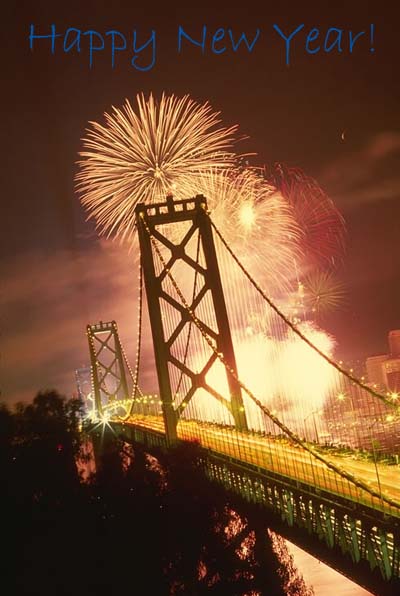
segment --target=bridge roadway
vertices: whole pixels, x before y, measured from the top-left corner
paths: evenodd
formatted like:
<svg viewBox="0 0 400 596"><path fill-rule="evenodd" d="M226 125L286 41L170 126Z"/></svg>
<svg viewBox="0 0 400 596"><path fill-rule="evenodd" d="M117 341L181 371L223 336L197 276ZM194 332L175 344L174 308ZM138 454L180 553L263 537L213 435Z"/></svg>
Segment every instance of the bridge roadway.
<svg viewBox="0 0 400 596"><path fill-rule="evenodd" d="M221 428L210 424L180 419L177 429L178 439L198 441L202 446L245 462L250 463L288 478L292 481L295 479L325 490L400 518L400 468L396 465L391 466L380 464L378 468L380 489L374 463L346 456L326 454L327 459L379 492L399 502L399 508L392 507L353 485L328 468L310 454L282 439L241 432L231 428ZM164 424L162 416L133 414L125 423L159 432L164 433Z"/></svg>

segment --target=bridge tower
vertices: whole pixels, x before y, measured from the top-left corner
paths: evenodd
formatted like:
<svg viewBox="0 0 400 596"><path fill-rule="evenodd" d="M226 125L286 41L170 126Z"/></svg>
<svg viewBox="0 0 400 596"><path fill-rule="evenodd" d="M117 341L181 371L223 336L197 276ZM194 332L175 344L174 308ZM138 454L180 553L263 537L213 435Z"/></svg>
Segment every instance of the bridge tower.
<svg viewBox="0 0 400 596"><path fill-rule="evenodd" d="M91 364L92 386L94 397L95 410L98 415L103 415L103 406L107 403L120 399L126 400L129 396L122 349L118 333L117 325L115 321L107 322L102 322L92 325L87 325L87 333Z"/></svg>
<svg viewBox="0 0 400 596"><path fill-rule="evenodd" d="M178 338L182 339L188 325L193 326L192 317L168 282L169 271L179 269L179 264L186 272L186 278L193 276L198 279L200 287L197 291L195 282L192 296L186 299L190 310L196 317L207 334L212 337L216 348L230 368L238 375L231 333L211 225L207 212L206 200L201 194L191 199L175 200L169 195L164 203L147 205L139 204L135 209L139 238L144 280L154 347L155 359L166 433L169 442L175 442L177 435L176 427L180 416L199 388L211 392L206 377L217 357L214 352L209 355L205 365L199 373L182 355L177 354L174 345ZM240 386L235 377L225 371L230 399L222 399L216 392L212 394L231 412L236 428L246 431L247 425ZM174 402L175 397L171 385L171 366L189 380L177 406ZM197 259L190 255L189 244L198 241ZM175 234L167 234L172 225L175 230L185 229L180 241ZM155 250L156 242L165 256L165 261L160 263L160 259ZM169 319L169 331L165 329L165 318ZM208 314L208 320L203 319L205 310ZM164 314L167 307L170 315Z"/></svg>

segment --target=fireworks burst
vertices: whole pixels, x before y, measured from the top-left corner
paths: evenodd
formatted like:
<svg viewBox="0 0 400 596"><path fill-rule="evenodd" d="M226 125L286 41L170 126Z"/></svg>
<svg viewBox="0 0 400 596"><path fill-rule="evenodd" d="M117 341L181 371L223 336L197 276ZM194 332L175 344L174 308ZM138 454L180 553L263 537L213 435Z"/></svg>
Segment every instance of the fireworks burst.
<svg viewBox="0 0 400 596"><path fill-rule="evenodd" d="M164 200L168 192L178 193L187 197L192 195L198 178L213 166L223 169L232 165L236 157L231 151L237 126L228 128L220 127L219 112L214 112L208 103L200 105L187 96L180 98L163 94L159 103L151 96L146 100L143 94L137 96L138 112L136 113L127 99L122 109L113 107L111 114L105 113L106 125L91 122L92 128L88 129L83 141L84 150L80 154L81 159L78 163L80 170L76 177L77 186L82 202L96 222L101 234L118 236L121 240L132 240L135 232L134 209L137 203Z"/></svg>
<svg viewBox="0 0 400 596"><path fill-rule="evenodd" d="M239 259L270 295L281 298L284 291L293 290L293 281L298 278L296 264L301 263L306 270L332 267L343 256L345 231L344 220L332 202L315 181L298 169L276 166L270 183L261 172L253 168L237 168L238 158L232 151L237 127L220 127L219 112L214 112L208 103L200 105L187 96L180 98L163 94L160 101L137 95L137 112L129 102L105 115L105 125L93 122L84 139L76 182L82 202L96 222L100 233L131 243L135 236L135 206L139 203L163 202L170 191L178 199L202 194L206 197L211 218ZM300 433L337 383L337 372L296 335L286 329L253 289L247 289L240 271L215 236L224 290L231 321L240 376L269 407L276 407ZM321 313L337 306L343 295L343 288L329 272L303 278L297 298L300 306ZM185 361L191 370L202 370L209 352L197 330L192 325L186 339L183 335L174 343L175 357ZM184 260L178 260L171 266L187 303L191 303L202 282L200 274ZM200 400L197 414L189 403L187 415L225 422L226 409L203 390L199 388ZM299 322L300 330L319 348L331 357L335 343L332 337L311 323ZM220 394L229 395L224 367L217 360L207 374L207 382L213 384ZM160 230L175 244L180 244L192 222L183 222ZM252 428L264 428L264 421L255 405L244 396L247 413ZM198 237L190 235L184 251L192 259L202 261L201 244ZM212 329L214 308L209 294L197 312ZM164 325L170 339L177 310L164 300ZM174 298L174 287L166 275L162 281L164 292ZM175 370L174 389L188 381ZM169 253L169 248L161 247L162 254Z"/></svg>
<svg viewBox="0 0 400 596"><path fill-rule="evenodd" d="M338 375L336 371L297 336L290 331L279 340L268 338L261 332L244 338L235 348L239 377L259 398L264 404L285 416L286 420L295 431L303 434L304 426L304 419L317 409L321 409L327 397L338 385ZM314 324L308 321L298 325L303 334L327 355L332 356L335 345L334 338ZM210 399L206 392L202 390L201 399L196 403L202 419L222 422L226 421L226 412L219 403ZM224 366L212 366L207 378L208 383L222 395L228 395L228 390ZM248 423L252 429L264 429L263 422L260 418L258 409L244 393ZM193 415L189 408L188 415Z"/></svg>
<svg viewBox="0 0 400 596"><path fill-rule="evenodd" d="M207 199L209 209L212 220L238 256L246 265L252 273L260 276L271 291L282 290L289 287L293 278L293 261L300 256L299 243L301 232L293 215L291 207L277 190L266 182L264 178L254 170L246 169L226 169L222 171L212 167L208 172L198 177L193 186L192 192L203 194Z"/></svg>
<svg viewBox="0 0 400 596"><path fill-rule="evenodd" d="M314 179L308 176L300 168L290 168L281 164L276 164L272 176L278 188L293 208L296 220L303 232L302 243L303 251L310 263L314 265L332 268L343 259L345 243L345 224L344 219L332 201L325 193Z"/></svg>
<svg viewBox="0 0 400 596"><path fill-rule="evenodd" d="M315 313L318 315L322 315L336 309L343 303L345 296L345 285L339 280L329 271L318 271L318 272L310 274L304 278L303 282L304 290L304 301L306 309Z"/></svg>

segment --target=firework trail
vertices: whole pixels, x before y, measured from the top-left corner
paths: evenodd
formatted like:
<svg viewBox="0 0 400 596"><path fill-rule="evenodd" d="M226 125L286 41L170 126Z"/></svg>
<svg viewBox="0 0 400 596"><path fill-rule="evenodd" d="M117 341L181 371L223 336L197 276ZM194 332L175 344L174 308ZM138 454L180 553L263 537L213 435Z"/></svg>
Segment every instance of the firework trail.
<svg viewBox="0 0 400 596"><path fill-rule="evenodd" d="M92 122L83 140L84 150L79 154L81 158L78 162L80 169L76 177L77 189L83 204L97 223L97 227L101 234L118 236L121 240L132 240L135 232L134 209L137 203L164 200L167 193L178 191L188 197L196 185L197 178L213 166L223 169L234 163L235 156L231 151L235 138L237 126L228 128L220 126L219 112L213 112L208 102L201 105L186 96L180 98L163 94L159 103L151 94L147 100L143 95L137 95L137 114L127 99L122 109L113 107L111 114L105 113L106 125Z"/></svg>

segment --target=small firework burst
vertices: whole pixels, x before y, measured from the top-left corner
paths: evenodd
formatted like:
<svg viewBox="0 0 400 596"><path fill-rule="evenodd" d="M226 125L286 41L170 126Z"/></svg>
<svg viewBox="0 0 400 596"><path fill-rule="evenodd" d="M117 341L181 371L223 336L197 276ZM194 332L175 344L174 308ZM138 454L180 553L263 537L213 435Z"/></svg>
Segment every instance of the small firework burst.
<svg viewBox="0 0 400 596"><path fill-rule="evenodd" d="M187 96L180 98L163 94L159 103L151 94L147 100L142 94L137 96L137 113L127 99L123 108L113 108L111 114L105 113L106 125L92 122L83 140L83 147L78 164L80 169L76 177L77 189L83 204L89 210L89 216L95 219L101 234L118 236L121 240L132 240L135 232L134 208L138 203L165 200L166 195L171 192L190 196L196 186L196 179L213 166L223 169L233 164L235 157L231 150L235 139L236 125L229 128L220 126L219 112L214 112L208 103L200 105Z"/></svg>
<svg viewBox="0 0 400 596"><path fill-rule="evenodd" d="M318 315L322 315L337 309L345 301L346 292L344 283L337 279L333 273L329 271L318 271L318 272L310 274L303 279L304 295L304 304L306 309Z"/></svg>
<svg viewBox="0 0 400 596"><path fill-rule="evenodd" d="M293 208L295 217L302 231L302 237L301 244L309 264L325 267L333 268L342 261L345 247L345 221L333 202L313 178L309 177L299 168L290 168L281 164L275 164L272 173L272 178L277 187Z"/></svg>

